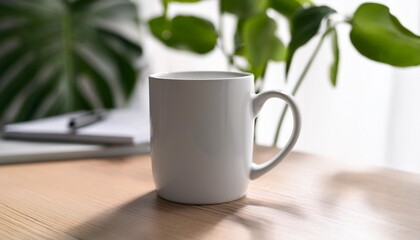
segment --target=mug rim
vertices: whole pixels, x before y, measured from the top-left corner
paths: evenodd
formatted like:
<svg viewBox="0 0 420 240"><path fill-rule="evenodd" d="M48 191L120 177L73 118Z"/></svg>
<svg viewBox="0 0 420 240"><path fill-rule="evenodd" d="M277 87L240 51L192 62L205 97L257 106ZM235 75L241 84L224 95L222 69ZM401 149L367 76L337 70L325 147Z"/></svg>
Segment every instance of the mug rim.
<svg viewBox="0 0 420 240"><path fill-rule="evenodd" d="M252 78L253 74L245 72L227 71L176 71L172 72L163 72L151 74L148 79L162 80L179 81L212 81L229 80L246 79L250 77ZM201 78L189 76L187 75L193 75L195 74L199 75L201 74L208 75Z"/></svg>

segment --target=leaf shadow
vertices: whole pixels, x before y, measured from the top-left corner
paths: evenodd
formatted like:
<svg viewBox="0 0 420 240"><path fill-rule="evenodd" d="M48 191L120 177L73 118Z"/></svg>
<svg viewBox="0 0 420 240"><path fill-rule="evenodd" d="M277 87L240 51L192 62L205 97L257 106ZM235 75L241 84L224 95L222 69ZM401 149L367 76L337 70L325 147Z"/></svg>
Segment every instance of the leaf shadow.
<svg viewBox="0 0 420 240"><path fill-rule="evenodd" d="M326 186L323 197L324 207L326 211L332 214L339 208L356 207L343 202L349 199L354 199L354 204L365 204L369 211L377 213L398 225L408 233L418 232L418 224L420 224L420 209L418 205L420 201L420 186L417 174L405 173L387 169L376 169L365 171L342 171L335 174L326 179Z"/></svg>
<svg viewBox="0 0 420 240"><path fill-rule="evenodd" d="M217 236L225 235L229 236L232 227L239 227L242 233L245 232L252 239L266 239L276 220L269 215L260 215L252 216L241 209L248 208L265 208L265 211L272 211L277 214L286 214L296 218L303 218L305 217L299 208L293 205L274 203L269 203L264 201L251 199L246 197L239 200L227 203L210 205L187 205L170 202L158 197L154 190L144 195L136 198L118 207L105 212L69 230L67 233L78 239L100 239L102 240L111 239L195 239L202 238L210 234ZM222 222L229 222L229 224L218 224Z"/></svg>

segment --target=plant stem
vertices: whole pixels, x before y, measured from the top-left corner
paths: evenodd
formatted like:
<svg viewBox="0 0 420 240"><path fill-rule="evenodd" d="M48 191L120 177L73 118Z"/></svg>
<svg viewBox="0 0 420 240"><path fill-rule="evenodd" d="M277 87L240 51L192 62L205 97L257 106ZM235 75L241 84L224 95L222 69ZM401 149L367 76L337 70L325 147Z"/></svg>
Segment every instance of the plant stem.
<svg viewBox="0 0 420 240"><path fill-rule="evenodd" d="M295 85L292 90L292 95L295 96L300 88L309 70L312 65L315 58L318 54L321 47L326 37L334 28L332 27L327 29L321 37L314 51L308 61L303 71L299 77ZM272 146L275 147L279 139L281 127L282 127L288 108L288 105L285 105L283 108L280 118L280 119L276 128L276 134L273 141Z"/></svg>

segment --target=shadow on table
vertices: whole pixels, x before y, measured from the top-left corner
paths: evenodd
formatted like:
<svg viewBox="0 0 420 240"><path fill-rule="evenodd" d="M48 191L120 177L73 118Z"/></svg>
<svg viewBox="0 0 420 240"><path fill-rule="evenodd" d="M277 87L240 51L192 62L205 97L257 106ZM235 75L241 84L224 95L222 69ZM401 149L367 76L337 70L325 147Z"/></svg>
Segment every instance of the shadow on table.
<svg viewBox="0 0 420 240"><path fill-rule="evenodd" d="M282 214L287 214L299 218L304 218L299 209L293 206L284 205L245 198L225 204L205 205L186 205L169 202L158 197L155 191L146 194L111 211L100 215L70 230L68 233L78 239L181 239L195 239L206 236L209 232L218 228L212 235L218 238L229 236L235 237L233 229L239 226L242 238L247 235L252 239L263 239L267 238L266 234L275 223L276 219L248 215L240 211L246 206L268 208L272 211L278 211ZM217 227L218 222L228 219L232 224Z"/></svg>
<svg viewBox="0 0 420 240"><path fill-rule="evenodd" d="M404 173L386 169L378 169L369 171L343 171L329 177L326 182L326 191L324 195L324 202L330 212L334 211L334 207L340 207L340 202L350 196L354 196L357 202L361 200L362 204L367 203L370 209L390 219L390 221L397 222L402 226L407 227L412 230L418 229L420 222L420 185L418 179L418 175L409 173Z"/></svg>

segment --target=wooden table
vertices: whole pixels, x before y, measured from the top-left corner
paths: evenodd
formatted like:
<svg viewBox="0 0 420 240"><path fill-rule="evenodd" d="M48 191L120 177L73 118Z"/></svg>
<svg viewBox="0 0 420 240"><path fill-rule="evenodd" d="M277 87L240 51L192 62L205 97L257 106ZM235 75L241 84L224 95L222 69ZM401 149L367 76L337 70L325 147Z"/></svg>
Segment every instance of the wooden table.
<svg viewBox="0 0 420 240"><path fill-rule="evenodd" d="M300 153L293 153L273 171L251 183L248 195L244 198L227 204L190 206L168 202L157 197L152 179L150 159L147 155L108 160L102 159L38 163L0 166L0 239L172 239L356 239L420 239L420 175L381 168L346 166L339 162L312 155ZM256 147L256 156L259 160L266 159L275 153L276 149Z"/></svg>

